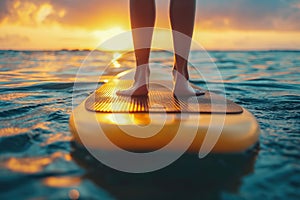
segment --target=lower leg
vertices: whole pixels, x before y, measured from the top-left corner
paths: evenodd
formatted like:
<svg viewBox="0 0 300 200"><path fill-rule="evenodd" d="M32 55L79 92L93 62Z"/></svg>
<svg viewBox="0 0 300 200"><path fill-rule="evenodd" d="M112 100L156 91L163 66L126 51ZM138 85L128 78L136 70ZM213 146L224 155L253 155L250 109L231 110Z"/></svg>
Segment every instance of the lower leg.
<svg viewBox="0 0 300 200"><path fill-rule="evenodd" d="M203 94L203 91L196 91L190 86L188 81L189 77L188 70L188 60L191 44L193 34L195 17L195 12L196 4L195 0L184 0L186 1L178 0L171 0L170 7L170 16L171 24L173 32L173 40L175 55L175 62L173 72L175 82L174 93L178 95L186 95Z"/></svg>
<svg viewBox="0 0 300 200"><path fill-rule="evenodd" d="M170 16L171 24L173 32L173 39L175 54L175 64L174 66L177 71L186 77L188 77L187 64L193 34L195 17L195 12L196 4L195 0L184 0L186 1L178 0L171 0L170 7ZM183 10L185 11L183 14Z"/></svg>
<svg viewBox="0 0 300 200"><path fill-rule="evenodd" d="M132 96L147 95L148 93L148 85L150 72L149 67L149 59L153 32L153 28L155 23L155 0L130 0L130 13L132 33L133 40L135 52L136 62L136 70L134 79L134 83L132 87L126 90L118 91L117 94L122 95Z"/></svg>

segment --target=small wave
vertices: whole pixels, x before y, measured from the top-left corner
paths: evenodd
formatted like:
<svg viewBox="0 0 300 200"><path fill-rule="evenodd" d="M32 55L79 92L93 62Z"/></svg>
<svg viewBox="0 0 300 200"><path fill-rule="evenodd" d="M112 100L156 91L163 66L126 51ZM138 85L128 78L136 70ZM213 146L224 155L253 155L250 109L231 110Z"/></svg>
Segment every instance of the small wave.
<svg viewBox="0 0 300 200"><path fill-rule="evenodd" d="M49 121L52 122L50 121L62 122L67 123L69 119L69 116L64 113L65 112L59 111L55 111L57 112L54 112L48 115L48 121Z"/></svg>
<svg viewBox="0 0 300 200"><path fill-rule="evenodd" d="M249 79L246 81L250 81L265 82L276 82L276 80L271 78L251 78L253 79Z"/></svg>
<svg viewBox="0 0 300 200"><path fill-rule="evenodd" d="M241 64L245 65L248 63L239 60L225 59L218 59L214 62L217 64L219 63L220 64L229 64L227 63L232 64Z"/></svg>
<svg viewBox="0 0 300 200"><path fill-rule="evenodd" d="M28 135L29 134L22 132L26 130L18 130L21 132L17 133L12 133L14 134L9 133L9 131L13 131L13 129L7 130L8 129L3 129L1 130L0 145L0 150L2 154L2 156L3 158L3 154L7 153L18 152L23 152L31 146L30 139L31 141L31 137Z"/></svg>
<svg viewBox="0 0 300 200"><path fill-rule="evenodd" d="M82 86L82 87L90 85L100 84L102 82L75 82L77 83L71 82L67 83L61 82L48 82L46 83L36 84L29 86L24 86L12 88L2 88L0 89L0 93L18 91L27 91L32 92L32 91L51 90L63 90L72 88L76 83L76 86Z"/></svg>
<svg viewBox="0 0 300 200"><path fill-rule="evenodd" d="M5 119L10 118L18 117L26 115L33 110L37 109L39 107L50 104L51 103L47 103L43 104L29 105L21 106L16 108L16 107L9 109L1 111L0 110L0 115L2 119L5 118Z"/></svg>
<svg viewBox="0 0 300 200"><path fill-rule="evenodd" d="M292 90L299 90L299 85L297 84L293 84L289 83L289 84L284 83L264 82L254 82L251 81L247 82L231 82L227 83L227 84L243 86L250 87L262 88L275 89Z"/></svg>
<svg viewBox="0 0 300 200"><path fill-rule="evenodd" d="M73 82L69 83L55 83L47 82L49 83L45 83L37 84L29 86L15 88L12 90L28 90L30 91L38 89L41 90L39 89L51 90L62 89L66 89L72 87L73 87L74 83Z"/></svg>

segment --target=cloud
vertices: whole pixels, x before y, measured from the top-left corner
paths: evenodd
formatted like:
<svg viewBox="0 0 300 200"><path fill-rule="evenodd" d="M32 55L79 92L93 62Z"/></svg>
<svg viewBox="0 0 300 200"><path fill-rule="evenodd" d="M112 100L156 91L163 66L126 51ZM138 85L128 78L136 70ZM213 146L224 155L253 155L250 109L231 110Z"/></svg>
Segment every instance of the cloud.
<svg viewBox="0 0 300 200"><path fill-rule="evenodd" d="M13 25L22 26L35 27L44 23L49 25L49 22L54 23L54 21L50 22L47 18L51 15L58 15L59 17L59 12L54 11L54 9L50 2L50 0L22 0L24 1L18 0L1 0L0 17L0 23L4 24L5 25Z"/></svg>
<svg viewBox="0 0 300 200"><path fill-rule="evenodd" d="M89 0L85 1L81 0L0 0L0 23L7 22L5 23L29 26L45 25L54 24L59 24L65 26L70 26L79 27L87 29L97 29L105 27L110 27L114 25L121 25L127 22L129 25L129 16L128 1L124 0Z"/></svg>
<svg viewBox="0 0 300 200"><path fill-rule="evenodd" d="M122 26L128 28L130 23L129 14L129 0L36 0L0 0L0 21L7 23L28 26L34 26L54 24L58 24L62 26L75 27L85 29L96 30L110 28L114 26ZM259 30L290 31L300 31L300 4L298 0L205 0L197 0L198 13L197 24L201 29L214 30ZM168 24L167 13L168 12L167 5L170 0L156 0L159 9L157 16L165 19L156 19L165 26Z"/></svg>
<svg viewBox="0 0 300 200"><path fill-rule="evenodd" d="M10 3L6 0L3 0L1 1L0 2L0 23L8 14L9 16L9 12L8 3Z"/></svg>
<svg viewBox="0 0 300 200"><path fill-rule="evenodd" d="M211 29L225 29L248 30L269 30L292 31L300 31L300 10L299 3L295 0L226 0L198 0L198 22L200 27Z"/></svg>
<svg viewBox="0 0 300 200"><path fill-rule="evenodd" d="M95 29L103 27L108 27L120 24L129 23L129 16L128 1L124 0L90 0L86 1L78 0L52 0L51 3L56 8L65 9L65 16L61 18L55 19L64 25L82 26L88 28Z"/></svg>

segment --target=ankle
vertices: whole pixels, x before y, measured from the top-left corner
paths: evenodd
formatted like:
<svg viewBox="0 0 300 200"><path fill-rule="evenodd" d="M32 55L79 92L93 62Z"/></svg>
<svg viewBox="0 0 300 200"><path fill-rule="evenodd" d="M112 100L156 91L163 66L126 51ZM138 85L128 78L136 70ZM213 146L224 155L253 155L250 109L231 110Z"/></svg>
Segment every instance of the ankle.
<svg viewBox="0 0 300 200"><path fill-rule="evenodd" d="M173 69L173 75L176 77L183 78L181 79L186 79L185 73L183 71L179 71L175 69Z"/></svg>
<svg viewBox="0 0 300 200"><path fill-rule="evenodd" d="M174 78L177 76L182 76L187 80L189 80L189 75L187 70L179 71L175 68L173 68L172 73Z"/></svg>

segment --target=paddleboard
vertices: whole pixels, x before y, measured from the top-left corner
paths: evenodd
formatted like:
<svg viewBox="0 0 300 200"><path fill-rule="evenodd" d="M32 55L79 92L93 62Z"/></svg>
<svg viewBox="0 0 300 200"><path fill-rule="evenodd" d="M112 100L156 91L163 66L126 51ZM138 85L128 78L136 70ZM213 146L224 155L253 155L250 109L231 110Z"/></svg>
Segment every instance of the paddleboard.
<svg viewBox="0 0 300 200"><path fill-rule="evenodd" d="M133 84L133 71L131 70L121 73L110 80L101 86L72 111L69 126L76 142L89 148L101 150L112 150L112 145L102 141L98 134L104 134L108 140L118 147L129 151L138 152L154 151L162 148L171 143L170 147L170 151L180 151L185 148L182 144L187 142L184 139L193 137L185 151L192 153L197 153L202 148L217 153L230 153L243 152L254 146L258 141L260 130L256 119L248 110L225 98L212 92L208 91L201 96L177 98L172 95L172 91L173 83L170 71L163 69L151 71L150 82L150 91L148 97L128 97L116 95L116 91L128 88ZM180 132L181 138L178 142L173 142ZM198 88L194 84L193 87Z"/></svg>

